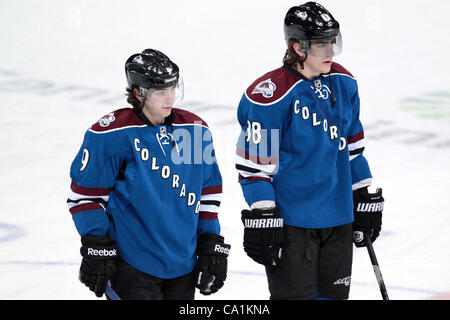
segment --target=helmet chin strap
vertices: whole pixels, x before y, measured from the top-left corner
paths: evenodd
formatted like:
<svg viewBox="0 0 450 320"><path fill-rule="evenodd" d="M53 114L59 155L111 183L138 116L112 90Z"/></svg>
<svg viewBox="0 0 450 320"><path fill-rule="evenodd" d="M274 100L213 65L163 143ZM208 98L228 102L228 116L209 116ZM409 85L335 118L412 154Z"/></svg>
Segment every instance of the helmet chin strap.
<svg viewBox="0 0 450 320"><path fill-rule="evenodd" d="M139 95L141 98L142 99L139 106L133 106L133 109L137 116L146 124L153 127L156 126L144 115L143 110L145 103L146 100L149 92L146 89L139 87Z"/></svg>
<svg viewBox="0 0 450 320"><path fill-rule="evenodd" d="M299 41L300 47L301 48L300 50L305 56L304 58L299 60L300 67L303 71L304 67L304 63L306 60L308 56L309 46L305 41Z"/></svg>
<svg viewBox="0 0 450 320"><path fill-rule="evenodd" d="M139 92L139 96L141 99L140 104L138 108L136 108L138 112L142 113L148 93L146 90L140 87L138 88Z"/></svg>
<svg viewBox="0 0 450 320"><path fill-rule="evenodd" d="M300 60L299 62L300 66L300 67L303 71L304 67L304 63L306 60L308 56L305 52L305 58Z"/></svg>

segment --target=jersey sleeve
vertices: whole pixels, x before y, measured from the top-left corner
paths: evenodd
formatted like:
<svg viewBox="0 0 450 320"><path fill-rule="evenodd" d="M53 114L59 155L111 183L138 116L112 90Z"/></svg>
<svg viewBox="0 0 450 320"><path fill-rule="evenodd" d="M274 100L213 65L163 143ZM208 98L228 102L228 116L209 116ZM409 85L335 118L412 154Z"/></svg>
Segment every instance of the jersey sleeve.
<svg viewBox="0 0 450 320"><path fill-rule="evenodd" d="M287 119L280 106L281 102L266 105L258 104L251 100L244 94L240 102L237 115L241 130L236 147L236 160L235 165L238 175L238 180L241 186L245 200L250 207L256 203L271 203L276 201L272 184L274 175L278 171L280 146L286 120Z"/></svg>
<svg viewBox="0 0 450 320"><path fill-rule="evenodd" d="M203 157L203 167L204 167L202 188L200 200L199 219L197 230L197 235L199 236L206 232L217 234L220 234L220 225L218 215L222 197L222 179L218 164L216 160L211 133L208 128L203 137L210 137L205 139L205 143L208 144L204 146Z"/></svg>
<svg viewBox="0 0 450 320"><path fill-rule="evenodd" d="M114 152L117 140L113 145L110 134L97 134L88 130L85 135L82 145L71 165L70 171L71 183L67 204L73 220L79 234L105 235L110 227L110 222L106 212L106 208L109 197L109 193L114 184L123 161L122 156Z"/></svg>
<svg viewBox="0 0 450 320"><path fill-rule="evenodd" d="M357 87L352 97L352 105L353 109L352 120L347 136L348 147L350 160L350 165L352 180L352 189L354 190L371 185L372 177L368 162L363 154L365 147L364 130L359 118L360 114L360 101Z"/></svg>

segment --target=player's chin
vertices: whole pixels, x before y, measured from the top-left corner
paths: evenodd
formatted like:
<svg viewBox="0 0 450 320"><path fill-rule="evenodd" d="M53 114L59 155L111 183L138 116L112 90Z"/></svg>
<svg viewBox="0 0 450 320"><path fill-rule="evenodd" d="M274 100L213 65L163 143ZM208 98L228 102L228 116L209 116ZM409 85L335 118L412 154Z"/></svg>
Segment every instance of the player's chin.
<svg viewBox="0 0 450 320"><path fill-rule="evenodd" d="M326 61L322 62L320 68L322 73L329 73L331 69L332 63L331 59Z"/></svg>
<svg viewBox="0 0 450 320"><path fill-rule="evenodd" d="M161 110L163 113L164 114L167 116L170 115L171 111L172 111L172 107L165 107L161 108Z"/></svg>

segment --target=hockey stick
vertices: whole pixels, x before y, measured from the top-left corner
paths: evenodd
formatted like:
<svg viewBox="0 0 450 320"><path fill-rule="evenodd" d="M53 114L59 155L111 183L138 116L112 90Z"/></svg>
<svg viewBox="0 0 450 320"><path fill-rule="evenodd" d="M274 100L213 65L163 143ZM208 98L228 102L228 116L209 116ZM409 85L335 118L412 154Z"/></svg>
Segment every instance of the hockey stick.
<svg viewBox="0 0 450 320"><path fill-rule="evenodd" d="M372 265L378 284L383 300L389 300L388 294L384 282L380 269L371 240L370 241L370 236L366 234L365 239L366 245L368 252Z"/></svg>
<svg viewBox="0 0 450 320"><path fill-rule="evenodd" d="M112 300L121 300L121 299L113 289L112 289L110 281L107 282L107 283L105 292L108 297Z"/></svg>

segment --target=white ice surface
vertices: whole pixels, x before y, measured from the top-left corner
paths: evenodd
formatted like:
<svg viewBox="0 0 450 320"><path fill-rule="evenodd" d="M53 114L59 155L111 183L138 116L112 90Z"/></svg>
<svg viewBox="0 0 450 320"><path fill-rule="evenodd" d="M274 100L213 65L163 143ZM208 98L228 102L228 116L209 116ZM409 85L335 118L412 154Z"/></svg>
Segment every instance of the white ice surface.
<svg viewBox="0 0 450 320"><path fill-rule="evenodd" d="M260 75L281 65L285 47L281 22L287 9L299 3L292 1L155 1L19 0L0 2L0 244L0 299L97 299L77 278L80 260L79 239L66 205L69 185L69 166L80 146L85 130L104 114L127 105L124 96L125 81L123 65L129 55L148 47L160 49L180 65L185 84L185 106L205 119L212 129L217 155L224 181L224 194L220 216L223 234L232 247L228 278L223 289L213 296L204 297L197 293L197 299L268 299L269 295L263 269L247 257L242 248L242 229L239 210L245 206L234 168L235 143L239 132L235 114L238 102L245 88ZM420 1L386 1L329 0L322 2L341 23L345 50L335 60L345 66L358 78L362 108L361 115L366 134L366 156L370 163L374 177L373 187L382 186L386 200L382 234L374 244L381 270L391 299L428 299L450 292L450 215L448 192L450 177L450 72L448 57L450 47L448 39L450 2L446 0ZM355 249L350 299L381 299L366 249Z"/></svg>

